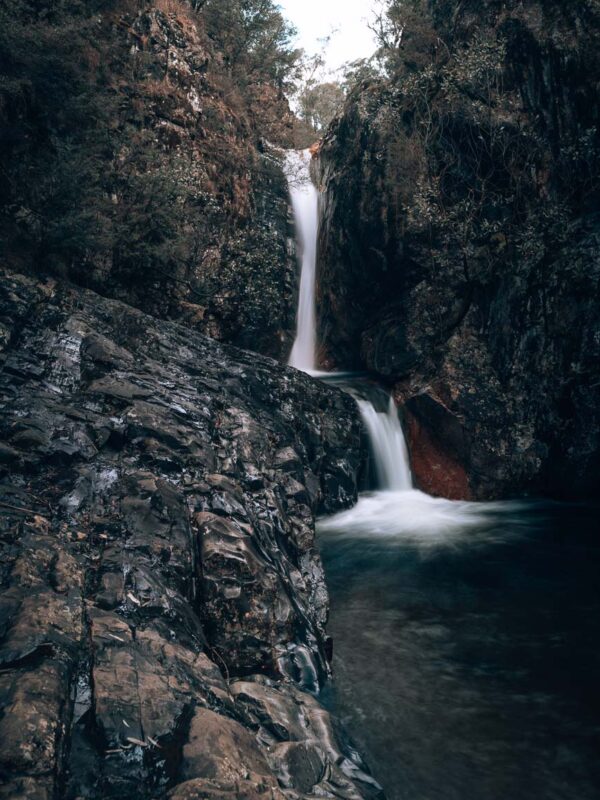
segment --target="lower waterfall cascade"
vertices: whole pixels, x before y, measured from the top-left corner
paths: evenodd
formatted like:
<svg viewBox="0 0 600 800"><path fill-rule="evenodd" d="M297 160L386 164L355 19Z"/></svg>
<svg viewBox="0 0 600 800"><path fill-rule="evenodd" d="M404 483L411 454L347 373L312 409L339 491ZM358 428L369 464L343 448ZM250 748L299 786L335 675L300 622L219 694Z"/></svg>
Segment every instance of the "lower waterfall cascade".
<svg viewBox="0 0 600 800"><path fill-rule="evenodd" d="M372 403L357 396L356 400L364 423L368 431L375 462L380 488L387 490L405 491L412 489L413 483L410 468L408 450L395 402L390 395L388 409L384 412L377 411Z"/></svg>

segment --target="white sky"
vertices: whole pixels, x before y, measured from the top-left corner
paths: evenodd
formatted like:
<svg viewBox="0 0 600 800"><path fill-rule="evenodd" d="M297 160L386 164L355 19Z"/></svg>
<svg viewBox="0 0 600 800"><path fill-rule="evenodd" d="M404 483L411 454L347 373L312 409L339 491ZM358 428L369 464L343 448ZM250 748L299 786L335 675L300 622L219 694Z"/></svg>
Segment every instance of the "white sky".
<svg viewBox="0 0 600 800"><path fill-rule="evenodd" d="M291 21L298 30L298 45L311 55L322 49L318 40L328 35L332 29L339 29L332 39L327 52L327 65L332 70L339 68L343 63L370 56L375 48L373 37L367 26L367 20L370 15L373 0L277 0L285 17Z"/></svg>

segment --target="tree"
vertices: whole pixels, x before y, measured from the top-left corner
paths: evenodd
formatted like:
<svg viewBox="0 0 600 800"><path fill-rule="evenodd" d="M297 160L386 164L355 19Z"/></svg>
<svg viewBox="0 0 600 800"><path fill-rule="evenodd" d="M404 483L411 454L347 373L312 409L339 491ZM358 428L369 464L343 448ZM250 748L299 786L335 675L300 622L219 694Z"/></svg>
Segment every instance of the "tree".
<svg viewBox="0 0 600 800"><path fill-rule="evenodd" d="M425 0L380 0L375 8L372 20L369 26L375 35L378 46L376 57L384 71L391 76L401 72L415 72L436 60L440 52L444 52L444 45L433 25L429 5Z"/></svg>
<svg viewBox="0 0 600 800"><path fill-rule="evenodd" d="M305 122L317 133L322 132L339 112L343 106L345 95L342 85L336 81L328 81L311 86L305 86L301 92L298 99L300 117Z"/></svg>
<svg viewBox="0 0 600 800"><path fill-rule="evenodd" d="M368 58L364 58L351 62L345 64L343 68L343 77L342 86L346 94L353 90L355 86L369 80L375 80L382 77L382 73L375 56Z"/></svg>
<svg viewBox="0 0 600 800"><path fill-rule="evenodd" d="M209 35L216 41L232 74L238 82L243 84L274 83L281 89L286 88L295 77L300 53L292 44L296 31L285 19L273 0L206 0L202 9Z"/></svg>
<svg viewBox="0 0 600 800"><path fill-rule="evenodd" d="M7 241L13 249L24 248L42 266L67 266L88 248L100 245L105 236L108 221L106 193L103 189L106 156L110 154L109 118L113 107L111 96L99 81L94 65L103 59L97 40L97 23L92 16L96 4L72 2L34 2L30 0L5 0L0 7L0 167L3 179L0 194L0 222Z"/></svg>

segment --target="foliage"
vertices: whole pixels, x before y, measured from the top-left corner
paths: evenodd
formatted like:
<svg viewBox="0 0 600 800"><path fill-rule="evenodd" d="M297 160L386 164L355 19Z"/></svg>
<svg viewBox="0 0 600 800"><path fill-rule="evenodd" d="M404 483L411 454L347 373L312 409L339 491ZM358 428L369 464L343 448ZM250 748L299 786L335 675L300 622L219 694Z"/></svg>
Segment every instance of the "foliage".
<svg viewBox="0 0 600 800"><path fill-rule="evenodd" d="M285 20L274 0L206 0L202 10L209 35L216 41L230 71L238 83L252 84L266 82L273 83L282 89L289 86L296 76L300 52L291 44L296 30Z"/></svg>
<svg viewBox="0 0 600 800"><path fill-rule="evenodd" d="M324 131L343 106L345 95L344 89L338 81L328 81L305 86L299 95L298 100L300 118L309 125L316 134Z"/></svg>
<svg viewBox="0 0 600 800"><path fill-rule="evenodd" d="M444 44L433 24L429 3L424 0L379 0L375 8L370 26L378 44L376 59L381 69L392 77L400 72L410 72L419 70L436 61L445 54Z"/></svg>
<svg viewBox="0 0 600 800"><path fill-rule="evenodd" d="M570 220L596 205L599 191L600 143L592 103L585 104L565 90L564 105L545 105L555 89L537 90L547 80L569 82L578 87L594 85L589 75L600 75L596 50L592 45L599 21L582 35L580 21L554 14L554 0L548 0L525 10L521 4L463 3L458 7L443 0L389 0L379 8L373 26L379 41L378 58L388 76L382 85L377 125L387 148L385 183L388 195L394 199L399 230L405 226L428 242L432 269L457 269L473 279L472 270L494 265L499 257L523 259L533 269L540 269L562 243ZM592 2L582 4L580 11L590 21Z"/></svg>
<svg viewBox="0 0 600 800"><path fill-rule="evenodd" d="M198 196L198 191L190 177L193 173L193 164L180 153L161 152L155 148L150 134L144 131L129 135L134 145L127 154L121 153L119 166L114 178L112 201L112 239L111 246L114 276L125 285L138 283L142 273L146 280L170 284L189 272L197 255L198 243L204 233L202 225L192 226L186 223L194 206L198 211L205 206L204 198Z"/></svg>
<svg viewBox="0 0 600 800"><path fill-rule="evenodd" d="M281 264L286 254L279 252L281 243L272 229L264 225L256 225L242 231L228 241L224 255L221 275L217 284L212 291L214 302L230 315L235 326L235 340L251 348L252 342L272 329L282 314L281 303L281 282L283 278ZM240 295L234 295L229 287L240 287ZM224 286L229 288L229 298L223 290Z"/></svg>
<svg viewBox="0 0 600 800"><path fill-rule="evenodd" d="M101 59L100 50L93 44L96 27L83 3L36 3L25 0L6 0L0 8L0 166L3 176L0 200L3 229L7 237L25 242L38 258L50 264L61 257L68 260L89 247L100 245L106 233L107 209L103 201L104 161L110 150L109 120L112 107L111 97L94 67Z"/></svg>
<svg viewBox="0 0 600 800"><path fill-rule="evenodd" d="M255 152L251 136L269 135L253 128L275 112L265 106L282 107L281 91L294 72L297 54L289 42L293 32L271 0L197 0L162 0L156 3L133 3L128 0L3 0L0 8L0 229L7 257L40 271L59 272L103 289L121 287L127 298L135 303L134 290L146 301L151 291L164 304L196 291L192 285L209 252L220 249L218 238L235 237L235 226L245 224L253 212L250 188ZM193 41L195 55L178 71L177 59L170 59L170 40L185 48ZM187 125L200 121L199 133L191 129L185 140L170 120L184 105ZM221 49L207 52L206 32ZM152 25L157 38L146 36Z"/></svg>
<svg viewBox="0 0 600 800"><path fill-rule="evenodd" d="M352 90L364 82L377 80L383 76L376 57L355 60L346 64L343 69L343 74L342 87L347 95Z"/></svg>

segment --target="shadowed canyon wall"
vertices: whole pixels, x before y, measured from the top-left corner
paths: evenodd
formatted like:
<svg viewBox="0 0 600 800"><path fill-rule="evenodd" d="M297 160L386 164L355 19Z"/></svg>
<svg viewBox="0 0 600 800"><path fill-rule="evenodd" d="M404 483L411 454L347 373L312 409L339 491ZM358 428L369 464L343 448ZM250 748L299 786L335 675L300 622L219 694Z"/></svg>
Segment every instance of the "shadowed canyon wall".
<svg viewBox="0 0 600 800"><path fill-rule="evenodd" d="M597 92L600 78L597 39L600 28L597 2L566 5L555 3L432 3L418 3L418 23L411 17L387 79L365 81L352 92L340 117L331 126L320 151L321 182L324 193L319 290L321 358L324 365L368 369L390 382L404 407L416 478L426 490L452 497L496 497L528 491L559 496L590 495L598 488L600 457L600 354L598 174L599 154Z"/></svg>

